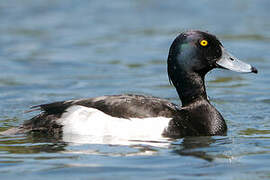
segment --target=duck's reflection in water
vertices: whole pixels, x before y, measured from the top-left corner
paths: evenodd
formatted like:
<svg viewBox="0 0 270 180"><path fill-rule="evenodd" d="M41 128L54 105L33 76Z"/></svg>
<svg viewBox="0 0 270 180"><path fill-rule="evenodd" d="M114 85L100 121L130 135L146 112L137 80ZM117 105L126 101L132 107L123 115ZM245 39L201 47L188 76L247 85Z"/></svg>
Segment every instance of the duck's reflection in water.
<svg viewBox="0 0 270 180"><path fill-rule="evenodd" d="M84 141L78 141L77 136L75 141L65 141L62 136L56 137L50 137L46 136L41 133L32 133L16 136L2 136L0 140L2 144L1 149L11 153L28 154L46 152L53 153L62 152L60 153L93 154L126 156L143 155L156 155L162 153L173 153L182 156L191 156L206 160L207 161L212 161L216 158L231 158L228 156L224 157L224 152L229 151L226 145L232 143L230 138L225 136L217 137L210 137L206 136L202 137L188 137L177 140L169 139L165 139L157 141L143 141L137 140L133 141L127 140L107 142L108 139L102 143L94 141L95 139L87 137Z"/></svg>
<svg viewBox="0 0 270 180"><path fill-rule="evenodd" d="M171 147L173 150L173 152L182 156L191 156L195 157L209 161L212 161L221 156L218 155L224 154L224 151L228 151L229 150L225 146L221 146L222 144L226 144L231 143L231 140L227 137L216 137L205 136L201 137L188 137L184 138L177 142L172 144Z"/></svg>

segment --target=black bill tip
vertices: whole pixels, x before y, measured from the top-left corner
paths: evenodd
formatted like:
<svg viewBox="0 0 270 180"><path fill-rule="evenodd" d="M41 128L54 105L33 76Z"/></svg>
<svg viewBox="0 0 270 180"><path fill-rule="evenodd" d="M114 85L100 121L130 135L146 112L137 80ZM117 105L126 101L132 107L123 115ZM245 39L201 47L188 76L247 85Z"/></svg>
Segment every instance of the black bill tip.
<svg viewBox="0 0 270 180"><path fill-rule="evenodd" d="M258 71L255 67L253 67L252 65L251 70L252 73L256 73L257 75Z"/></svg>

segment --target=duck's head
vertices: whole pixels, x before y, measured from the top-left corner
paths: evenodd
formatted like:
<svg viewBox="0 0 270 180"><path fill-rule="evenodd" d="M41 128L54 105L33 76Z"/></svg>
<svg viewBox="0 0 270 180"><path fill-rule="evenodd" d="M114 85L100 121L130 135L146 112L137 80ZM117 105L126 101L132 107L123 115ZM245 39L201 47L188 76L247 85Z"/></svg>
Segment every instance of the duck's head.
<svg viewBox="0 0 270 180"><path fill-rule="evenodd" d="M204 82L204 77L206 73L215 68L222 68L227 69L238 72L252 73L256 73L258 72L256 68L239 60L226 51L222 44L215 36L205 32L199 31L188 31L181 34L175 39L170 48L168 59L168 74L170 79L175 87L182 102L182 105L187 105L201 98L203 99L207 99Z"/></svg>
<svg viewBox="0 0 270 180"><path fill-rule="evenodd" d="M225 49L219 40L213 35L205 32L199 31L189 31L182 33L175 39L170 48L168 59L168 68L169 74L176 70L181 72L188 73L192 73L194 72L204 76L208 72L214 68L222 68L227 69L238 72L250 73L250 72L254 73L258 72L256 68L239 60L229 53Z"/></svg>

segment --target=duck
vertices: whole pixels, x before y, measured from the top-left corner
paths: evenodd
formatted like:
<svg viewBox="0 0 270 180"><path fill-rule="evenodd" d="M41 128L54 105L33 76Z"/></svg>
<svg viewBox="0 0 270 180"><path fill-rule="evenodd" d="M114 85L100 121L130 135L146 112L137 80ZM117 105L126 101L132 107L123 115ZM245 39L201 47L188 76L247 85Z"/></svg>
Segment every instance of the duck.
<svg viewBox="0 0 270 180"><path fill-rule="evenodd" d="M29 120L25 121L21 126L7 130L0 134L11 134L35 132L44 133L50 135L68 135L75 138L77 135L95 136L102 137L110 136L141 140L146 138L157 139L161 137L172 138L180 138L190 136L224 136L227 132L227 126L225 121L221 114L210 102L207 95L205 85L205 75L210 71L216 68L225 69L242 73L257 73L258 71L255 67L240 60L229 53L223 46L216 36L207 32L196 30L188 30L178 35L171 44L167 60L167 70L170 83L174 86L182 103L181 105L173 103L165 99L150 96L131 94L109 95L98 97L62 101L39 105L31 107L30 111L40 111L40 113Z"/></svg>

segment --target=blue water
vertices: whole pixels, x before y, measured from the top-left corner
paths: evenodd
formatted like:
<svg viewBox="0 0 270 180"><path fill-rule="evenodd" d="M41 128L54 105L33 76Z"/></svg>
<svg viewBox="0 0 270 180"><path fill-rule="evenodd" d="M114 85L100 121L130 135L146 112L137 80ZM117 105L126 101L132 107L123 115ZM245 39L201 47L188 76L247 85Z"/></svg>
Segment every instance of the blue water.
<svg viewBox="0 0 270 180"><path fill-rule="evenodd" d="M204 0L192 1L172 0L168 1L158 0L111 1L107 0L91 1L59 0L2 0L0 4L0 131L19 125L37 113L22 113L33 105L63 100L112 94L131 93L150 95L168 99L175 103L180 103L175 90L168 82L166 67L166 60L169 46L179 32L190 29L206 30L217 35L232 54L258 68L260 74L240 74L222 70L215 70L207 75L207 90L211 101L224 116L228 125L228 135L223 137L203 137L185 138L173 141L151 143L141 142L131 145L76 144L40 135L20 135L8 137L0 136L0 179L44 179L53 178L78 179L224 179L270 179L270 60L270 25L269 0Z"/></svg>

